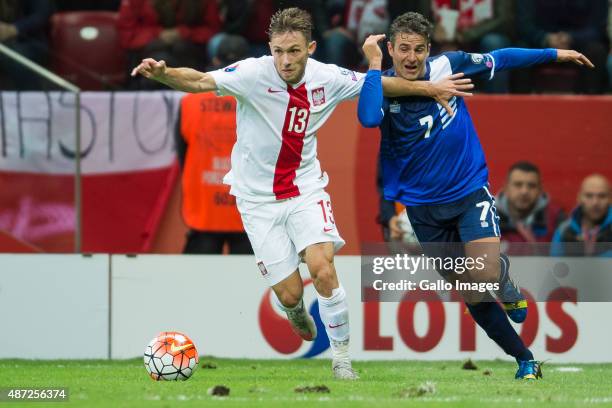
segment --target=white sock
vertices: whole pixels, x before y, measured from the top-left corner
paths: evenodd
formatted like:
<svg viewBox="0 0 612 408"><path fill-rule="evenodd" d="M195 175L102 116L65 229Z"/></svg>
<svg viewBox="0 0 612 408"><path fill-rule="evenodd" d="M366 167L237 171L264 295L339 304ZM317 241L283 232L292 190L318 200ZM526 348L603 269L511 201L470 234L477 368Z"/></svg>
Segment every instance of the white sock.
<svg viewBox="0 0 612 408"><path fill-rule="evenodd" d="M327 298L317 294L318 298L320 317L325 326L326 331L329 338L332 351L335 357L342 355L348 358L349 328L349 320L348 305L346 301L346 294L342 286L332 290L332 296Z"/></svg>

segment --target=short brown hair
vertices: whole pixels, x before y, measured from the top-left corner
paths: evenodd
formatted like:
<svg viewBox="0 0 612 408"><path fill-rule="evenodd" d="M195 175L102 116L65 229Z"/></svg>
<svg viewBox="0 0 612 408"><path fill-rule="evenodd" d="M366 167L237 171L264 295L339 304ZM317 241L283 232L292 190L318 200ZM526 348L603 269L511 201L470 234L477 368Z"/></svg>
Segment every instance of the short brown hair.
<svg viewBox="0 0 612 408"><path fill-rule="evenodd" d="M433 26L429 20L419 13L415 12L408 12L397 17L392 23L390 27L390 39L392 43L395 43L395 38L397 34L402 33L415 34L420 35L425 38L426 42L429 43L433 30Z"/></svg>
<svg viewBox="0 0 612 408"><path fill-rule="evenodd" d="M296 7L293 7L277 11L272 17L269 28L267 32L271 39L273 35L291 32L301 32L309 43L311 41L313 25L311 15L306 11Z"/></svg>
<svg viewBox="0 0 612 408"><path fill-rule="evenodd" d="M538 177L539 180L541 177L540 171L538 167L534 164L528 161L518 161L511 166L508 171L507 176L508 181L513 171L517 170L528 173L535 173Z"/></svg>

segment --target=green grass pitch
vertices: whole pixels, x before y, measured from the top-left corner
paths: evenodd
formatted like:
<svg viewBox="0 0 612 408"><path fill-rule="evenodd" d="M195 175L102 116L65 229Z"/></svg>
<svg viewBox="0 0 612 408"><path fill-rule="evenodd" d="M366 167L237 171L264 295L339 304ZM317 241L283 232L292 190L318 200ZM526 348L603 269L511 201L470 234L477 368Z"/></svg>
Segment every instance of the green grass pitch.
<svg viewBox="0 0 612 408"><path fill-rule="evenodd" d="M362 378L353 382L337 381L332 378L329 360L239 360L210 358L204 357L192 378L185 382L155 382L148 377L141 360L115 361L46 361L0 360L0 387L68 387L70 400L65 403L37 403L26 404L36 407L48 406L87 407L206 407L210 406L231 407L241 406L276 407L394 407L398 406L423 407L554 407L612 406L612 364L545 364L544 379L537 381L518 381L513 378L516 367L513 363L497 361L475 361L477 370L463 370L461 362L389 361L355 362L354 366ZM228 397L209 396L207 391L215 385L223 385L231 389ZM329 389L328 393L296 392L296 388L323 385ZM203 363L217 368L202 368ZM12 403L0 403L8 407Z"/></svg>

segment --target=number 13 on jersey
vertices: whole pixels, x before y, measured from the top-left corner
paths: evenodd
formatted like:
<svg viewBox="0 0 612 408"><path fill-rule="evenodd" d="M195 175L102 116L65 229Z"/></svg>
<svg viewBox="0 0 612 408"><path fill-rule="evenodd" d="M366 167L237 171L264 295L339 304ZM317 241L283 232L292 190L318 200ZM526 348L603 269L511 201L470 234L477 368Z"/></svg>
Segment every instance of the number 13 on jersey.
<svg viewBox="0 0 612 408"><path fill-rule="evenodd" d="M290 117L288 128L288 132L301 133L305 131L308 119L309 114L309 110L305 108L292 107L289 109Z"/></svg>

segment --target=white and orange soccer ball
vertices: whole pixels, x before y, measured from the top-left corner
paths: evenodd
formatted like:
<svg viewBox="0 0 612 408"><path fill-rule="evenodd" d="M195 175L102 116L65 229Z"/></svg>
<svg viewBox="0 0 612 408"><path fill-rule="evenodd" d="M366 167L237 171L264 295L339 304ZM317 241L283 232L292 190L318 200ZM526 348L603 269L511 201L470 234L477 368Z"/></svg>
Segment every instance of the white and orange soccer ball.
<svg viewBox="0 0 612 408"><path fill-rule="evenodd" d="M198 366L198 354L195 346L192 340L184 334L177 332L160 332L146 347L144 355L144 365L151 378L155 380L188 380Z"/></svg>

